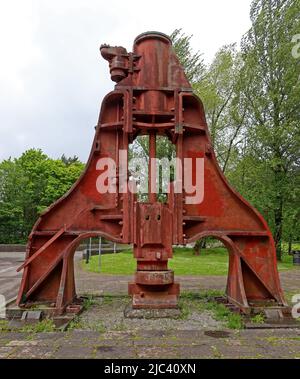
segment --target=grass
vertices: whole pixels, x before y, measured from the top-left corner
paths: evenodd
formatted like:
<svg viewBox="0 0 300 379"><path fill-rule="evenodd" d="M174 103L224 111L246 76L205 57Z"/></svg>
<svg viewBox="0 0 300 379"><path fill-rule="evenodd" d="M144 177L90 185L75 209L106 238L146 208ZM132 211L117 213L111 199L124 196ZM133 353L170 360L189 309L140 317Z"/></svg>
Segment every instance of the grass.
<svg viewBox="0 0 300 379"><path fill-rule="evenodd" d="M256 315L251 318L251 322L257 324L263 324L265 321L265 319L264 315L259 313L259 314Z"/></svg>
<svg viewBox="0 0 300 379"><path fill-rule="evenodd" d="M218 276L226 276L228 272L228 251L224 248L217 248L203 249L200 256L194 256L194 250L190 248L175 248L173 257L169 262L169 267L174 270L176 275L198 275L209 276L213 275ZM101 256L101 268L99 268L99 260L98 256L92 256L88 264L82 261L82 266L85 270L97 273L121 275L132 275L136 269L136 261L134 258L131 249L117 254L105 254ZM281 262L278 263L279 271L285 271L293 268L292 260L292 256L285 254Z"/></svg>
<svg viewBox="0 0 300 379"><path fill-rule="evenodd" d="M46 318L36 323L31 324L27 324L21 327L21 328L17 330L21 332L35 333L48 332L52 332L56 330L56 327L52 319L50 319ZM0 332L11 331L8 320L0 320Z"/></svg>
<svg viewBox="0 0 300 379"><path fill-rule="evenodd" d="M27 324L23 326L20 330L22 332L38 333L45 332L51 332L55 331L56 328L54 323L53 320L49 319L45 319L37 323L31 324Z"/></svg>
<svg viewBox="0 0 300 379"><path fill-rule="evenodd" d="M184 310L188 308L188 301L190 301L196 305L197 309L201 312L206 310L210 312L215 320L224 322L226 327L230 329L243 329L244 327L243 319L241 315L233 312L227 308L224 304L218 303L215 299L216 296L221 296L225 294L220 291L214 290L210 290L202 293L194 294L196 293L183 293L181 296L184 306ZM185 318L187 318L188 314L185 314Z"/></svg>
<svg viewBox="0 0 300 379"><path fill-rule="evenodd" d="M96 322L88 323L83 321L81 317L82 316L77 315L69 324L67 328L67 331L71 331L77 329L85 329L92 330L96 332L102 333L106 331L106 330L103 324L100 320Z"/></svg>
<svg viewBox="0 0 300 379"><path fill-rule="evenodd" d="M9 324L7 320L0 320L0 332L4 332L9 331L9 326L8 326Z"/></svg>
<svg viewBox="0 0 300 379"><path fill-rule="evenodd" d="M80 316L76 315L72 321L68 324L67 330L70 331L71 331L75 329L82 329L84 328L84 324L81 319Z"/></svg>
<svg viewBox="0 0 300 379"><path fill-rule="evenodd" d="M89 296L85 299L84 300L83 305L83 309L86 310L90 309L95 303L96 305L96 302L93 297L92 295L87 295Z"/></svg>
<svg viewBox="0 0 300 379"><path fill-rule="evenodd" d="M223 304L217 303L216 301L210 300L209 301L201 303L200 301L199 306L200 310L207 310L211 312L214 318L218 321L223 321L229 329L243 329L244 325L242 317L240 314L232 312Z"/></svg>

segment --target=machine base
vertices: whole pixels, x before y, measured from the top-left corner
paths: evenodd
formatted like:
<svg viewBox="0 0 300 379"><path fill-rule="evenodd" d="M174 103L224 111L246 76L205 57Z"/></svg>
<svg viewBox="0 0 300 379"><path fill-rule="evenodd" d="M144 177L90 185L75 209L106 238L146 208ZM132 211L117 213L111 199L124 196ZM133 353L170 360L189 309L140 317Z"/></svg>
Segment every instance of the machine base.
<svg viewBox="0 0 300 379"><path fill-rule="evenodd" d="M142 285L135 283L129 283L128 290L129 295L132 295L132 309L178 309L179 286L178 282L166 285L146 285Z"/></svg>

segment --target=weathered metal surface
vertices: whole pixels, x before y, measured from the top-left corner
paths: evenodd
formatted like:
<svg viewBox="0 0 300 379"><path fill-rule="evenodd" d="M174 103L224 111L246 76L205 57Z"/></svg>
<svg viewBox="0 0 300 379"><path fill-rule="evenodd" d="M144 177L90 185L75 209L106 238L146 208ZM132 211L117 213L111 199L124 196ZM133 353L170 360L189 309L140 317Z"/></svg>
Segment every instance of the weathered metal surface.
<svg viewBox="0 0 300 379"><path fill-rule="evenodd" d="M172 48L170 38L160 33L150 32L137 36L131 54L121 47L101 46L101 54L108 61L112 80L117 82L115 89L104 98L90 156L85 171L69 192L49 208L36 223L29 238L22 281L17 301L20 306L30 301L55 301L57 313L63 313L76 297L73 261L75 249L83 239L93 236L101 236L114 242L134 244L134 255L137 260L137 271L134 282L129 285L129 292L133 298L133 308L177 308L179 285L175 283L173 273L168 270L168 259L172 257L172 245L191 243L202 237L213 236L222 241L229 251L229 267L227 289L228 300L247 314L254 301L269 301L278 305L286 305L281 288L277 269L274 242L270 231L263 217L229 185L218 166L211 142L201 100L196 97ZM149 156L154 158L156 154L156 136L167 136L176 147L176 154L183 164L182 172L178 170L176 182L171 184L167 203L157 202L156 194L150 192L148 203L138 203L134 194L126 190L129 186L128 180L123 187L118 185L128 169L122 170L119 150L126 151L121 160L128 159L128 145L140 134L148 134L150 138ZM187 168L184 162L187 157L193 162L199 158L203 162L204 174L203 200L194 203L188 201L183 174ZM116 192L99 193L96 185L99 174L105 169L98 166L99 158L110 158L117 164ZM194 180L198 172L197 164L192 164L190 175ZM149 180L150 190L153 183ZM156 169L150 166L150 171Z"/></svg>

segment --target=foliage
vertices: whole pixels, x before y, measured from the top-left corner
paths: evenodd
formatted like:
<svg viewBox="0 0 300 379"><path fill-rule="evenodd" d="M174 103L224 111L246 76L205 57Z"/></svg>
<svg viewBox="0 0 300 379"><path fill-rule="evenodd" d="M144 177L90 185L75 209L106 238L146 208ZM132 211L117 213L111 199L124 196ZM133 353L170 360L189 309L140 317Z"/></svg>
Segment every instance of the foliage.
<svg viewBox="0 0 300 379"><path fill-rule="evenodd" d="M70 188L80 175L83 169L83 164L76 159L67 160L67 158L55 160L48 157L39 149L32 149L23 153L21 157L13 159L7 159L0 163L0 243L16 243L25 242L31 230L33 225L37 220L40 214L51 204L63 195Z"/></svg>
<svg viewBox="0 0 300 379"><path fill-rule="evenodd" d="M274 236L278 260L282 258L282 240L288 241L290 251L292 243L300 240L300 195L299 190L300 178L299 171L300 131L299 125L300 113L299 101L300 93L299 73L300 69L300 59L295 59L292 54L294 35L299 34L300 28L300 3L292 0L253 0L250 12L252 26L242 40L240 53L234 45L226 45L220 49L211 65L207 68L206 75L193 86L204 103L209 127L216 154L222 169L233 186L263 214L270 226Z"/></svg>
<svg viewBox="0 0 300 379"><path fill-rule="evenodd" d="M191 46L191 41L192 35L187 36L181 29L176 29L171 33L170 37L172 41L174 49L177 55L180 62L184 68L186 76L191 83L196 83L202 78L205 73L205 65L200 51L193 53Z"/></svg>
<svg viewBox="0 0 300 379"><path fill-rule="evenodd" d="M244 63L241 69L241 86L242 98L246 108L245 124L247 128L247 140L242 157L246 178L250 176L256 176L254 192L259 191L260 196L256 197L263 207L265 212L269 212L277 250L277 257L281 260L281 247L284 218L290 219L286 224L295 229L299 215L299 162L300 140L299 126L300 110L298 104L300 93L299 77L300 61L294 58L292 54L292 37L300 31L300 2L286 0L253 0L251 8L252 27L242 40L242 55Z"/></svg>
<svg viewBox="0 0 300 379"><path fill-rule="evenodd" d="M221 168L224 173L230 164L231 158L236 149L243 139L245 112L244 106L240 100L239 73L242 63L240 54L236 51L236 45L224 45L217 53L212 63L207 69L206 74L202 80L194 84L194 89L204 103L207 121L210 129L211 139Z"/></svg>

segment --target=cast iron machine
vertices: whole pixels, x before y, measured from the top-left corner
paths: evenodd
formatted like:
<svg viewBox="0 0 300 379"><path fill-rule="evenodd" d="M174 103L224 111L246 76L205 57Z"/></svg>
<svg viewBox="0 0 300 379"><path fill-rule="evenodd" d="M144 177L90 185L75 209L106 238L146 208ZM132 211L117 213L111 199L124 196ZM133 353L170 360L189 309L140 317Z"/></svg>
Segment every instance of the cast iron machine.
<svg viewBox="0 0 300 379"><path fill-rule="evenodd" d="M40 301L54 303L57 315L69 309L76 297L73 259L76 248L83 239L99 235L117 243L133 244L137 267L133 282L129 284L133 308L177 308L180 287L174 280L174 272L168 269L168 259L172 257L172 246L190 243L207 236L212 236L222 241L229 251L229 268L226 292L228 301L239 307L243 312L248 313L253 305L259 303L282 306L286 306L278 275L274 242L270 231L263 217L229 185L218 165L211 142L201 100L195 96L175 53L168 35L156 32L150 32L139 35L135 40L132 53L128 53L125 48L102 45L100 49L102 57L109 62L111 79L117 83L114 90L104 98L89 159L84 172L68 193L51 206L37 221L29 238L25 263L19 268L24 270L17 301L19 306ZM155 166L149 163L149 196L147 202L138 202L128 178L127 166L129 145L140 135L149 135L149 162L156 157L156 141L158 136L166 136L176 148L176 158L182 167L176 167L176 180L170 184L166 203L158 201L154 188ZM114 180L107 191L99 191L99 177L108 170L108 165L115 175ZM197 186L197 176L200 168L204 174L201 183L203 190L198 201L193 201L198 188L188 191L187 184L188 177ZM111 178L107 177L102 186L106 185Z"/></svg>

